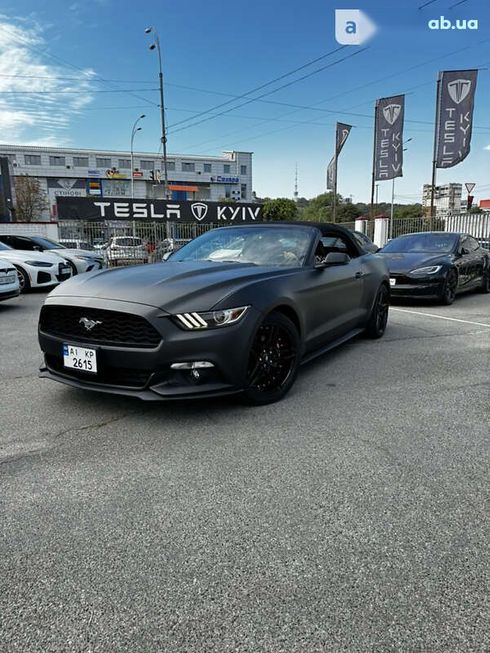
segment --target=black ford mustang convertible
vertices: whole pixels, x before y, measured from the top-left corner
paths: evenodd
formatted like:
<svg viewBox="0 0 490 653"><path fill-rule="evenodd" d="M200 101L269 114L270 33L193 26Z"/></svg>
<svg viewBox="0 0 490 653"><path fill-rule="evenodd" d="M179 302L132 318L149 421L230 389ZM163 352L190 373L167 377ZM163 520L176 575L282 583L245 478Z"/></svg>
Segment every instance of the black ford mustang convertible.
<svg viewBox="0 0 490 653"><path fill-rule="evenodd" d="M300 223L229 226L207 232L172 255L167 262L88 273L65 282L48 296L40 314L39 340L45 359L40 376L82 388L149 399L173 399L242 393L248 403L263 404L281 399L294 383L299 365L364 331L371 338L381 338L386 328L389 304L389 275L383 258L366 251L352 233L337 225Z"/></svg>

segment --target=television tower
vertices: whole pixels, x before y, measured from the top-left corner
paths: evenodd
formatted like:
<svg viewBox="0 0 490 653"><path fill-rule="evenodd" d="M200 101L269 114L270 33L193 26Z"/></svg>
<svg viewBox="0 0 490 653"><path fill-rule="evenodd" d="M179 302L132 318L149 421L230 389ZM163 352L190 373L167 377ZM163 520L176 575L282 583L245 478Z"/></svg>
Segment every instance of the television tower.
<svg viewBox="0 0 490 653"><path fill-rule="evenodd" d="M297 165L296 163L295 172L295 176L294 195L294 201L297 202L298 200L298 170Z"/></svg>

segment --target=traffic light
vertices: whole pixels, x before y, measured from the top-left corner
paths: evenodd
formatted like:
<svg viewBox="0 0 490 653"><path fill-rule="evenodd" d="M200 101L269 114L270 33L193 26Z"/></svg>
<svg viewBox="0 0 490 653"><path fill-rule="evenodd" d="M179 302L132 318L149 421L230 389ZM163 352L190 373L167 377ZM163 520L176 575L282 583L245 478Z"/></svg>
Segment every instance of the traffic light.
<svg viewBox="0 0 490 653"><path fill-rule="evenodd" d="M474 197L473 195L468 195L467 198L467 209L468 211L472 208Z"/></svg>

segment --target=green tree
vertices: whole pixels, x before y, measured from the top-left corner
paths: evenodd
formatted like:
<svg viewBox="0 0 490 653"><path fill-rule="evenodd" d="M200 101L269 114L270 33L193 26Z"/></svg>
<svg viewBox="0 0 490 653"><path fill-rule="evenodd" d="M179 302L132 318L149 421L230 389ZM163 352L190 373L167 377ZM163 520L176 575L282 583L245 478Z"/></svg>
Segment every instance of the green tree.
<svg viewBox="0 0 490 653"><path fill-rule="evenodd" d="M298 218L298 210L296 204L293 200L285 198L279 198L275 199L265 199L263 206L263 216L266 221L290 221Z"/></svg>

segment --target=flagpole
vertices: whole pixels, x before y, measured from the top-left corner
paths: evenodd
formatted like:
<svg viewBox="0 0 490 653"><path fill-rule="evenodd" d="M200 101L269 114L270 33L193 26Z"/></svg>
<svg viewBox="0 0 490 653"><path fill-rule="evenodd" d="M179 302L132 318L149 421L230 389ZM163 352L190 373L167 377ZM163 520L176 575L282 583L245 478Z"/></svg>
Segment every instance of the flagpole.
<svg viewBox="0 0 490 653"><path fill-rule="evenodd" d="M436 110L435 121L434 138L433 153L432 170L431 191L430 214L430 230L433 230L433 224L435 208L435 195L436 175L437 153L440 124L439 126L440 100L441 72L439 72L436 88Z"/></svg>
<svg viewBox="0 0 490 653"><path fill-rule="evenodd" d="M338 161L337 146L335 147L334 166L334 174L333 203L332 220L334 224L336 222L337 204L337 165Z"/></svg>
<svg viewBox="0 0 490 653"><path fill-rule="evenodd" d="M377 116L378 110L379 100L376 100L374 116L374 135L373 148L372 171L371 198L370 207L370 216L372 220L374 217L374 207L375 185L375 174L376 154L377 132Z"/></svg>

